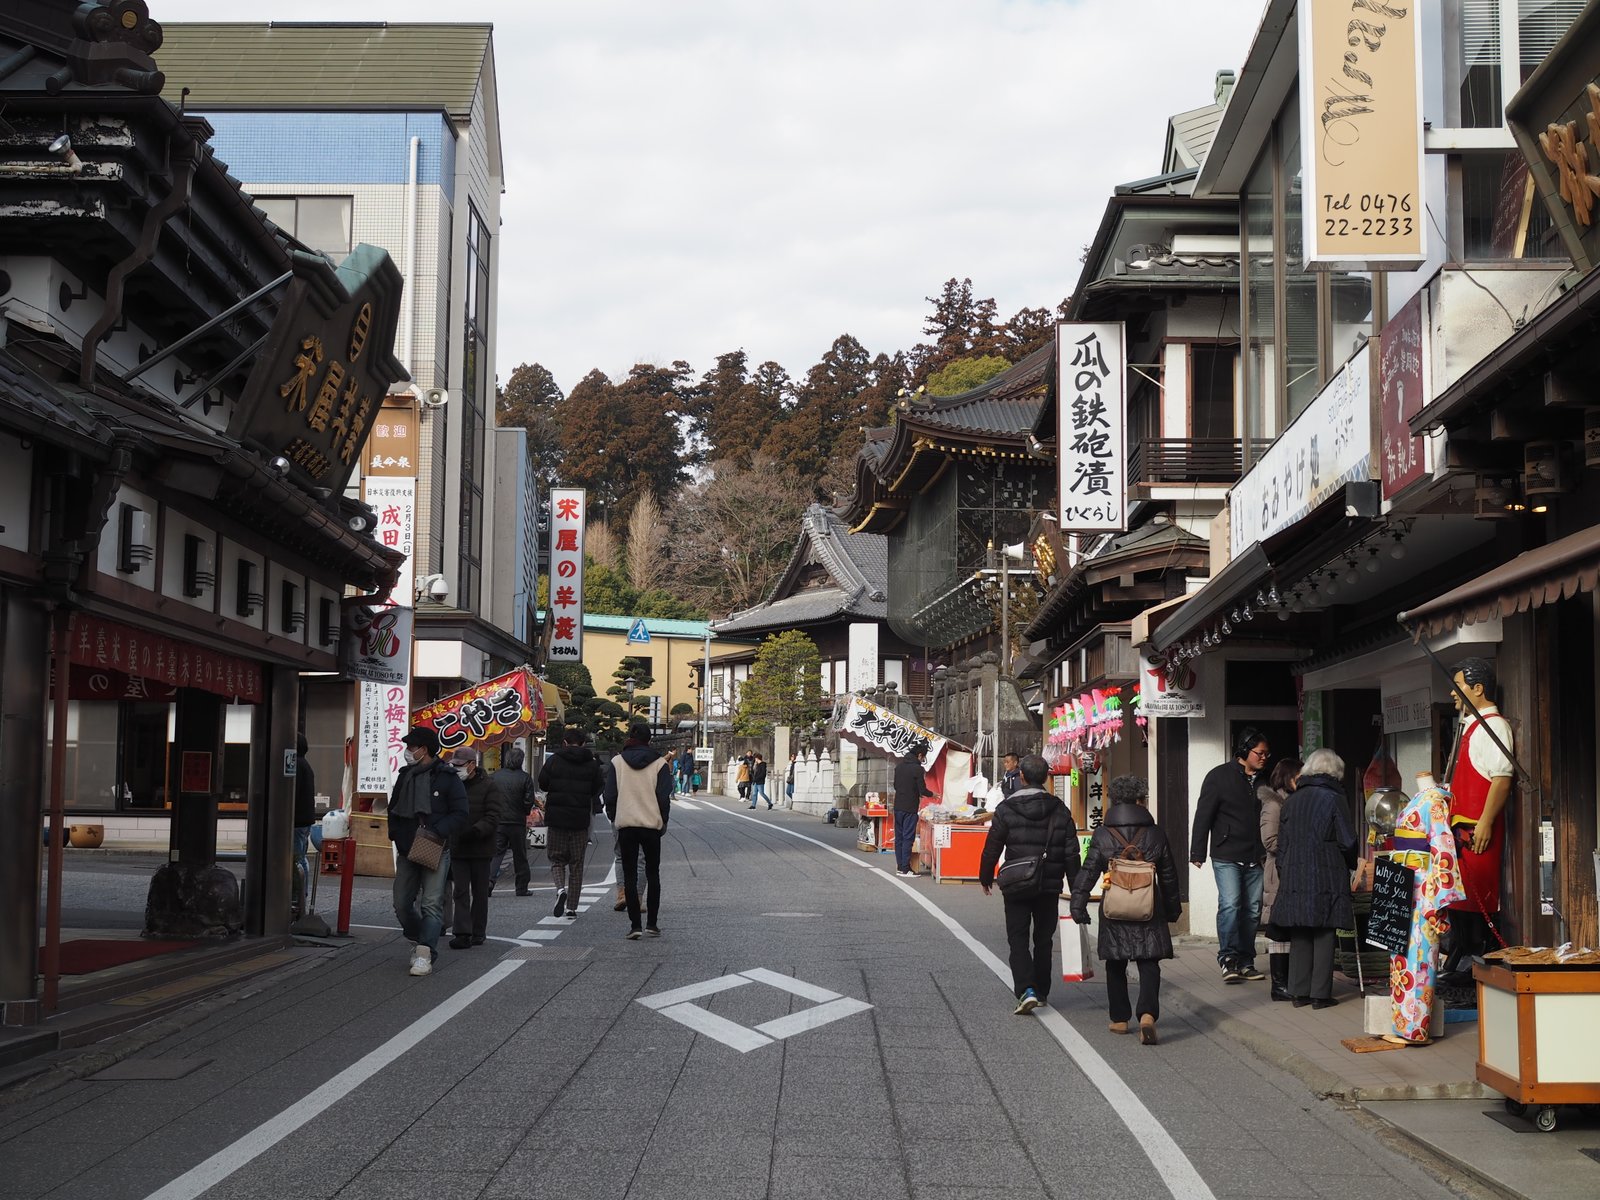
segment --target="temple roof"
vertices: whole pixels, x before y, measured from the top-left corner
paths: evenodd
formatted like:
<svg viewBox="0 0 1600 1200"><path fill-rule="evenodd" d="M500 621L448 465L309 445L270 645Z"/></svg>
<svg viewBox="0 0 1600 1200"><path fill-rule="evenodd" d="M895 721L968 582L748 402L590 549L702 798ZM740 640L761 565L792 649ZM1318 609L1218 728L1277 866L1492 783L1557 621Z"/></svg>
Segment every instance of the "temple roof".
<svg viewBox="0 0 1600 1200"><path fill-rule="evenodd" d="M788 629L842 617L881 620L887 617L887 545L883 536L850 532L836 514L820 504L811 504L803 514L801 534L788 563L765 601L712 624L718 635Z"/></svg>

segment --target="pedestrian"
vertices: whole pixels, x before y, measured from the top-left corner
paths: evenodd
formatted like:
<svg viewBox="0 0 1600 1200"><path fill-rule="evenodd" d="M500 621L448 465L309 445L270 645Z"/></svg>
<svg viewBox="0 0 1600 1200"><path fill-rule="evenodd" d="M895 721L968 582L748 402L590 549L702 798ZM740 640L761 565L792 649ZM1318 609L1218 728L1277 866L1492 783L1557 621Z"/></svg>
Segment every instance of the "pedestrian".
<svg viewBox="0 0 1600 1200"><path fill-rule="evenodd" d="M1286 930L1273 922L1272 910L1279 884L1277 853L1282 806L1294 788L1302 766L1301 759L1290 757L1281 760L1273 767L1269 783L1259 787L1256 792L1261 803L1260 830L1265 855L1263 877L1263 896L1259 925L1268 937L1270 996L1272 1001L1287 1001L1292 998L1287 986L1290 947Z"/></svg>
<svg viewBox="0 0 1600 1200"><path fill-rule="evenodd" d="M785 794L791 808L795 789L795 781L799 752L792 750L787 769L785 783Z"/></svg>
<svg viewBox="0 0 1600 1200"><path fill-rule="evenodd" d="M919 756L914 751L901 757L894 770L893 779L894 844L898 876L913 876L910 865L913 846L916 836L922 797L934 795L926 786L925 775Z"/></svg>
<svg viewBox="0 0 1600 1200"><path fill-rule="evenodd" d="M396 871L392 894L395 911L410 949L410 975L430 975L442 924L445 885L450 873L449 839L469 824L467 796L462 782L452 768L440 760L438 735L429 727L414 727L402 739L406 764L397 775L388 806L388 833L396 848ZM422 827L446 842L437 867L429 869L408 859L416 835Z"/></svg>
<svg viewBox="0 0 1600 1200"><path fill-rule="evenodd" d="M1309 752L1294 791L1282 807L1277 846L1278 888L1273 904L1273 925L1289 932L1288 986L1295 1007L1328 1008L1338 1003L1332 997L1332 973L1336 930L1354 927L1350 882L1359 854L1342 781L1346 764L1332 749L1321 748Z"/></svg>
<svg viewBox="0 0 1600 1200"><path fill-rule="evenodd" d="M693 793L692 783L695 765L695 761L691 749L686 746L681 751L676 760L679 793L687 795Z"/></svg>
<svg viewBox="0 0 1600 1200"><path fill-rule="evenodd" d="M1131 1017L1137 1015L1141 1044L1156 1045L1162 960L1174 957L1169 925L1181 916L1182 904L1178 878L1167 838L1148 811L1148 784L1139 776L1127 775L1113 778L1106 789L1110 807L1091 838L1086 856L1072 883L1071 910L1074 921L1081 926L1090 923L1087 906L1090 891L1114 859L1133 858L1154 865L1156 894L1152 918L1144 921L1110 918L1102 911L1097 940L1097 955L1106 965L1110 1032L1127 1034ZM1129 1005L1128 964L1137 963L1139 982L1137 1005Z"/></svg>
<svg viewBox="0 0 1600 1200"><path fill-rule="evenodd" d="M766 784L768 773L768 765L760 753L754 753L751 768L751 799L750 808L755 809L759 801L765 801L769 812L773 807L772 799L766 794Z"/></svg>
<svg viewBox="0 0 1600 1200"><path fill-rule="evenodd" d="M297 733L295 757L294 866L297 873L295 900L299 915L307 912L311 874L309 854L316 817L316 784L314 772L307 759L308 743L304 733Z"/></svg>
<svg viewBox="0 0 1600 1200"><path fill-rule="evenodd" d="M751 761L749 755L741 755L738 760L738 765L736 773L736 788L738 796L742 799L748 799L751 788ZM750 807L754 807L753 803Z"/></svg>
<svg viewBox="0 0 1600 1200"><path fill-rule="evenodd" d="M1042 788L1050 768L1043 757L1032 753L1019 761L1022 785L1016 793L997 804L982 851L979 881L985 895L991 895L1002 852L1010 864L1029 858L1042 858L1034 886L1017 891L1002 886L1006 929L1017 1014L1022 1016L1047 1003L1052 977L1052 945L1059 919L1059 898L1069 880L1078 875L1080 850L1074 821L1064 802Z"/></svg>
<svg viewBox="0 0 1600 1200"><path fill-rule="evenodd" d="M1245 727L1235 740L1233 758L1209 771L1201 784L1192 833L1190 860L1196 868L1203 867L1209 849L1218 892L1217 928L1219 943L1217 956L1224 982L1232 984L1266 978L1255 966L1255 938L1260 912L1265 851L1261 844L1259 801L1256 794L1256 779L1264 770L1271 752L1266 737L1254 727Z"/></svg>
<svg viewBox="0 0 1600 1200"><path fill-rule="evenodd" d="M630 927L627 937L636 941L641 935L641 908L638 879L638 859L643 852L647 893L644 909L644 932L659 937L658 917L661 895L659 872L661 841L669 820L672 789L670 771L664 759L649 746L650 726L642 723L633 723L620 753L606 764L603 793L606 813L615 827L622 856L623 885Z"/></svg>
<svg viewBox="0 0 1600 1200"><path fill-rule="evenodd" d="M476 747L466 746L454 750L452 761L465 789L469 815L467 826L455 833L450 840L451 870L454 900L454 935L448 945L454 949L467 948L485 943L488 915L490 865L494 853L498 828L512 821L512 805L496 780L483 770L481 753Z"/></svg>
<svg viewBox="0 0 1600 1200"><path fill-rule="evenodd" d="M563 730L561 746L554 751L540 770L539 787L545 791L546 850L556 894L553 916L575 918L582 887L585 859L595 801L602 792L602 772L599 760L587 746L584 730L570 725Z"/></svg>
<svg viewBox="0 0 1600 1200"><path fill-rule="evenodd" d="M516 896L530 896L531 875L527 852L527 819L537 805L537 795L533 780L524 768L525 754L520 747L512 746L503 751L501 768L492 776L507 800L510 819L498 827L495 836L495 851L490 870L489 891L492 896L508 850L512 856Z"/></svg>
<svg viewBox="0 0 1600 1200"><path fill-rule="evenodd" d="M1021 778L1019 766L1020 760L1018 755L1013 752L1009 752L1004 755L1002 760L1003 772L1001 782L1002 798L1011 796L1021 785Z"/></svg>

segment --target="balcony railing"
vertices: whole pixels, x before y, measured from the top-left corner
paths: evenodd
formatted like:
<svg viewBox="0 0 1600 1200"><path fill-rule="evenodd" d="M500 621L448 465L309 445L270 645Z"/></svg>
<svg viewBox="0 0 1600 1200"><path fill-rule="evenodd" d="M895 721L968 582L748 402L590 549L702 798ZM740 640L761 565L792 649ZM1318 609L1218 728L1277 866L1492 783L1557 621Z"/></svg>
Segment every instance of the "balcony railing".
<svg viewBox="0 0 1600 1200"><path fill-rule="evenodd" d="M1247 459L1245 439L1196 438L1192 439L1147 439L1136 442L1129 456L1129 479L1134 486L1186 485L1199 484L1230 485L1238 480L1249 466L1271 445L1271 439L1251 439L1248 443L1249 453Z"/></svg>

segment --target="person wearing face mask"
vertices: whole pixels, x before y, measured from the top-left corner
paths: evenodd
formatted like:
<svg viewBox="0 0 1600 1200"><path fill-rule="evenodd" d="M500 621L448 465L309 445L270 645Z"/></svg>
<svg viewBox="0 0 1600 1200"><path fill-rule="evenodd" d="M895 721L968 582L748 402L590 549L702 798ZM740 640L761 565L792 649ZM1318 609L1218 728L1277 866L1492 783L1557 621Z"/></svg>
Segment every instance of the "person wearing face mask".
<svg viewBox="0 0 1600 1200"><path fill-rule="evenodd" d="M453 765L464 786L468 808L468 822L450 838L451 869L454 891L454 935L448 944L452 949L461 949L483 944L486 936L490 882L490 866L495 850L495 835L499 827L516 819L512 805L499 784L482 769L481 753L476 747L458 747L453 753Z"/></svg>
<svg viewBox="0 0 1600 1200"><path fill-rule="evenodd" d="M407 857L419 828L425 827L447 841L468 824L468 803L463 783L452 768L438 760L439 744L437 733L429 727L414 727L403 737L406 765L398 774L388 805L388 830L397 852L393 897L395 911L410 949L410 975L428 976L442 927L445 884L450 872L450 852L446 849L437 868L429 871Z"/></svg>

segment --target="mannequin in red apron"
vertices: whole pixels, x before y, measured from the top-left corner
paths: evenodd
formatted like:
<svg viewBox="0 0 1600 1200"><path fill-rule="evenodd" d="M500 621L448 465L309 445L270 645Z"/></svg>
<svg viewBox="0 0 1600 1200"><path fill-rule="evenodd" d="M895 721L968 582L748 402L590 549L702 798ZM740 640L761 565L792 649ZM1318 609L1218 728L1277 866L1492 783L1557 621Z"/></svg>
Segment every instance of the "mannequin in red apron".
<svg viewBox="0 0 1600 1200"><path fill-rule="evenodd" d="M1511 728L1492 701L1496 678L1490 662L1474 656L1460 661L1453 676L1457 688L1471 701L1470 709L1458 694L1453 697L1463 725L1451 779L1450 822L1458 837L1461 885L1466 897L1450 906L1450 951L1444 972L1461 972L1471 956L1494 948L1490 925L1499 914L1501 869L1504 840L1504 812L1514 778L1514 767L1507 751L1513 748ZM1506 749L1502 749L1488 733L1490 728Z"/></svg>

